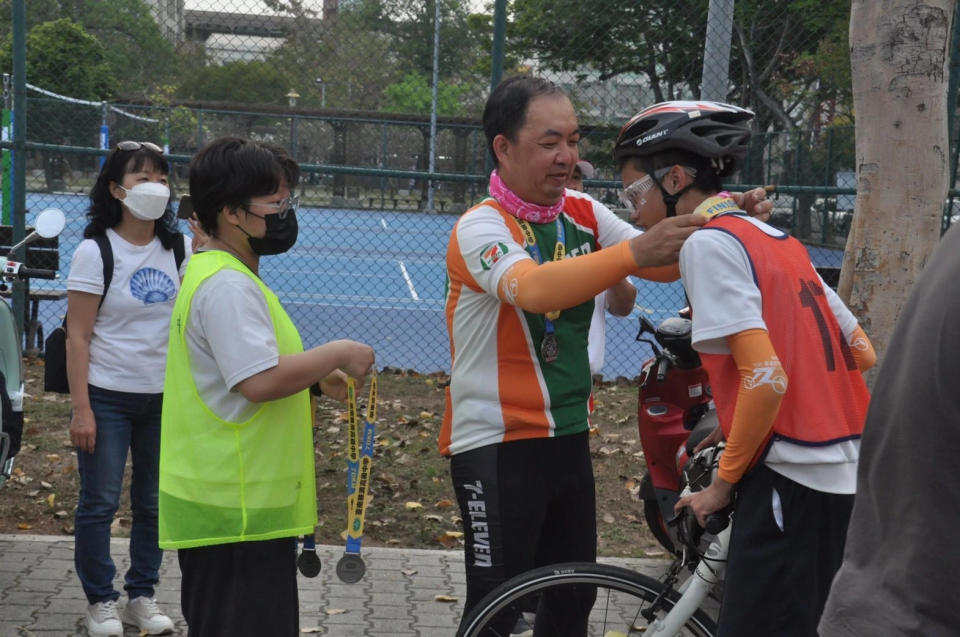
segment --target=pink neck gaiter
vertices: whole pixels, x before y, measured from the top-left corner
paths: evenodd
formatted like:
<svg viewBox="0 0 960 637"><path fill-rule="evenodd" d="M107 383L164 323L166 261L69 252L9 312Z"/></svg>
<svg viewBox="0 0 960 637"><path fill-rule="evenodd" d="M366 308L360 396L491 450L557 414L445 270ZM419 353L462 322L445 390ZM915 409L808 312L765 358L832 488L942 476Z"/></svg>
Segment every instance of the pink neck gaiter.
<svg viewBox="0 0 960 637"><path fill-rule="evenodd" d="M550 206L539 205L525 201L508 188L495 169L491 174L489 184L489 191L492 197L498 201L508 213L520 219L533 223L549 223L555 220L563 209L564 197L562 196L559 202Z"/></svg>

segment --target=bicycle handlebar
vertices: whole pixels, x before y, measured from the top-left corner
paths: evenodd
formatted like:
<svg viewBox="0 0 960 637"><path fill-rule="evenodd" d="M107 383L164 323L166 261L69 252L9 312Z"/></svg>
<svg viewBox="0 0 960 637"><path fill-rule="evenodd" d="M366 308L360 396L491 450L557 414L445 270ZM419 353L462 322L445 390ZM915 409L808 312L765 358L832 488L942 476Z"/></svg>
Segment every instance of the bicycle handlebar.
<svg viewBox="0 0 960 637"><path fill-rule="evenodd" d="M716 535L726 529L730 522L730 515L729 506L722 510L708 515L705 521L705 530L712 535Z"/></svg>

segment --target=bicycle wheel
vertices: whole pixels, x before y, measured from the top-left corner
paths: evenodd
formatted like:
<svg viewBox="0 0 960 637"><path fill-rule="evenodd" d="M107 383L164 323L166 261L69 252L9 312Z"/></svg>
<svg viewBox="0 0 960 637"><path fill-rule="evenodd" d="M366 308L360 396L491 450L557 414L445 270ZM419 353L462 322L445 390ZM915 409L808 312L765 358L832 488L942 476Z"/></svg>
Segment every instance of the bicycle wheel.
<svg viewBox="0 0 960 637"><path fill-rule="evenodd" d="M663 584L655 579L625 568L595 563L565 563L538 568L510 579L489 593L465 619L457 633L458 637L506 637L522 635L561 637L635 637L651 634L645 632L649 622L642 613L650 610L657 599L652 617L662 617L673 609L680 595L672 589L663 594ZM699 637L712 637L716 631L715 622L701 610L697 610L686 622L680 635ZM537 607L535 626L522 611L527 611Z"/></svg>

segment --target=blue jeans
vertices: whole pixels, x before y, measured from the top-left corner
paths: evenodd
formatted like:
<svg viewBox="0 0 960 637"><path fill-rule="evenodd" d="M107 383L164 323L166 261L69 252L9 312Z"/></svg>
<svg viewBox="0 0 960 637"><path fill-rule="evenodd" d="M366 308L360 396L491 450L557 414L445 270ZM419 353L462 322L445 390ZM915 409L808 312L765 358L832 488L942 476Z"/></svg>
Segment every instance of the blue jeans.
<svg viewBox="0 0 960 637"><path fill-rule="evenodd" d="M125 588L130 599L144 595L153 597L163 553L158 546L158 485L162 394L127 393L89 386L90 403L96 422L96 441L94 454L78 450L78 467L80 478L80 491L75 520L75 563L77 574L90 604L119 599L119 593L112 587L116 569L110 554L111 524L118 509L128 448L132 458L131 506L133 519L129 546L130 567L125 576Z"/></svg>

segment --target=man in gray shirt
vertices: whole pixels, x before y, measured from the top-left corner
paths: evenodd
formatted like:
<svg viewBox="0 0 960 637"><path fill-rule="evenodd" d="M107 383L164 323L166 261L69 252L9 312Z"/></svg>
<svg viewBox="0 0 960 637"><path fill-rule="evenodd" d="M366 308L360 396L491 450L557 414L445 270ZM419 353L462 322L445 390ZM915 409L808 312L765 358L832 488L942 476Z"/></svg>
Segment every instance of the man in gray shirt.
<svg viewBox="0 0 960 637"><path fill-rule="evenodd" d="M960 553L955 541L960 535L960 475L956 467L960 441L960 296L956 291L960 270L960 229L952 228L943 239L911 292L899 318L873 392L862 440L856 498L846 542L844 561L834 580L819 628L821 637L878 636L954 637L960 634L960 605L957 594Z"/></svg>

